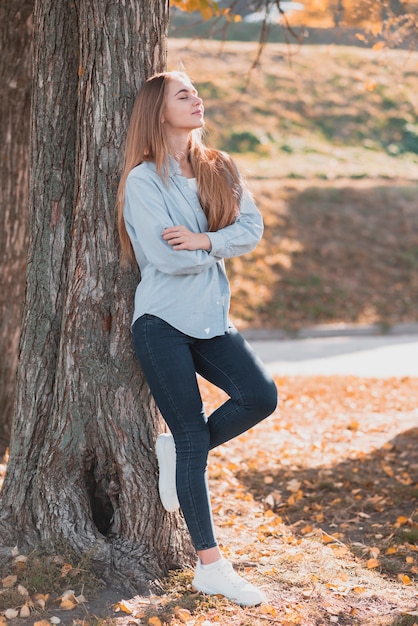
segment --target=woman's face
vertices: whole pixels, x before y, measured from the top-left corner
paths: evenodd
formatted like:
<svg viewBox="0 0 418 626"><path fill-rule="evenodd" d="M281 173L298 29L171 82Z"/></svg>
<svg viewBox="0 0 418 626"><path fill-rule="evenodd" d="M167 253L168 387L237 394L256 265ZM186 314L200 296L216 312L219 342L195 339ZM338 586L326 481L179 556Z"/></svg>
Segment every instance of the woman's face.
<svg viewBox="0 0 418 626"><path fill-rule="evenodd" d="M163 111L162 121L165 125L168 131L177 134L184 132L189 132L194 129L203 127L204 123L204 108L202 99L198 97L197 91L190 81L186 78L178 77L180 78L171 78L168 83L165 99L165 105Z"/></svg>

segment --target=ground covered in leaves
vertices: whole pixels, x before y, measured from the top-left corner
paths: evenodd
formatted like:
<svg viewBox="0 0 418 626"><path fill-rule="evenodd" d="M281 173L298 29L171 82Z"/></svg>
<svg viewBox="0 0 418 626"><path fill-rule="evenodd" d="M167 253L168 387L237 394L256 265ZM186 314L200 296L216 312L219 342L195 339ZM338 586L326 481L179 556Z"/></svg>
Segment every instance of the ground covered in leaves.
<svg viewBox="0 0 418 626"><path fill-rule="evenodd" d="M160 625L166 624L258 626L270 624L312 626L325 626L329 624L377 626L411 626L418 623L418 379L361 379L353 377L296 377L276 379L281 401L275 414L246 434L210 453L210 483L216 525L224 553L248 579L264 588L269 602L257 608L240 608L223 599L194 593L191 587L192 571L175 572L163 583L165 591L161 596L122 598L91 579L87 563L68 563L61 557L42 562L37 555L23 557L16 552L13 562L1 568L0 625L13 626L37 622L42 626L55 623L70 624ZM209 412L222 400L222 394L206 383L200 383Z"/></svg>

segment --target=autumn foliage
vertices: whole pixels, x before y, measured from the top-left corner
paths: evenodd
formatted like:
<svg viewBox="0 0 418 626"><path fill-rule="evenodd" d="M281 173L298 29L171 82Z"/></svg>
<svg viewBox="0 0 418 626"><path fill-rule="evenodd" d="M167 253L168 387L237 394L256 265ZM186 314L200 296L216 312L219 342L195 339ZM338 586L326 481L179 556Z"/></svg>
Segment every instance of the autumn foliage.
<svg viewBox="0 0 418 626"><path fill-rule="evenodd" d="M267 591L268 603L257 608L242 609L223 599L196 594L191 587L192 571L174 573L164 582L163 594L123 598L114 593L112 606L103 612L104 593L88 583L88 563L70 563L59 557L44 561L53 575L46 579L48 588L34 588L32 559L15 553L11 562L1 569L0 610L11 616L29 614L47 626L68 615L84 620L95 611L122 624L130 620L139 625L214 625L259 626L267 624L314 626L342 623L346 625L378 626L413 625L417 619L418 533L418 412L418 379L361 379L354 377L281 377L276 379L280 400L276 413L248 433L212 452L209 467L215 521L225 554L242 568L246 576ZM223 400L223 394L204 381L200 381L206 408L209 413Z"/></svg>

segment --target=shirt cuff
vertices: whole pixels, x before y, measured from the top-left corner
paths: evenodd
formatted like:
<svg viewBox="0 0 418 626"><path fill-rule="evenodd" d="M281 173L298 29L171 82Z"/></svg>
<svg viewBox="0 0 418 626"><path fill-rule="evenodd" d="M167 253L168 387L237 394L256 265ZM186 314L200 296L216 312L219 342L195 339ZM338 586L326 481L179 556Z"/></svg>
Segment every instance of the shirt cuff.
<svg viewBox="0 0 418 626"><path fill-rule="evenodd" d="M217 257L221 257L223 256L221 252L222 248L224 248L224 237L220 234L216 232L208 232L206 233L210 240L211 244L211 250L207 252L212 256Z"/></svg>

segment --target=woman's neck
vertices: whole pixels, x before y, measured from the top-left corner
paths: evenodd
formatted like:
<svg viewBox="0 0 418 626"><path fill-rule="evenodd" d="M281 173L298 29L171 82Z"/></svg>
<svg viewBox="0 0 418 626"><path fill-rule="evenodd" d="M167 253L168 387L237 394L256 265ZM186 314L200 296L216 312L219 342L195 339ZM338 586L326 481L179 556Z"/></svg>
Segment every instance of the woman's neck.
<svg viewBox="0 0 418 626"><path fill-rule="evenodd" d="M182 145L178 144L174 147L172 147L172 151L171 153L173 157L179 164L181 169L182 175L188 178L194 177L193 169L189 159L189 150L188 143L183 143Z"/></svg>

